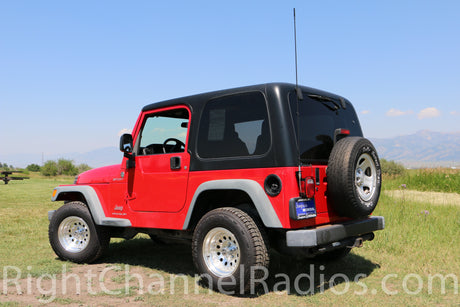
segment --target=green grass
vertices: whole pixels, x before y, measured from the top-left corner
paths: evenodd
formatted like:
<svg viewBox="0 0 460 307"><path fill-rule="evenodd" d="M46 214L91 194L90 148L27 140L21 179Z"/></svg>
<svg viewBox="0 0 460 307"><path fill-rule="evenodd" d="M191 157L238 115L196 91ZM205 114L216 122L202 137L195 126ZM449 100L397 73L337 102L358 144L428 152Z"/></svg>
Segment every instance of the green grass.
<svg viewBox="0 0 460 307"><path fill-rule="evenodd" d="M271 254L270 275L267 279L268 293L261 292L254 297L238 297L209 292L206 288L195 287L197 281L189 247L185 245L155 245L145 235L129 241L118 239L112 241L107 256L100 260L103 268L115 266L107 280L115 285L122 293L116 296L100 293L95 296L81 295L77 298L57 297L54 304L63 304L76 301L88 306L95 299L119 300L119 304L136 302L144 305L165 306L175 305L192 306L198 305L211 306L223 305L232 306L251 305L256 306L307 305L459 305L460 297L453 275L460 281L460 204L444 205L435 205L428 202L417 202L404 198L393 198L383 192L374 215L383 215L386 220L386 229L377 233L373 241L365 243L363 248L354 250L349 256L337 262L324 264L305 260L300 261L275 253ZM60 274L64 263L70 271L85 271L89 266L66 263L58 260L49 245L47 231L48 225L47 212L62 204L50 202L52 189L59 184L71 183L74 178L44 178L31 174L31 179L11 182L8 186L0 183L0 268L15 266L21 270L24 278L29 274L36 277L45 273ZM444 192L455 192L459 188L454 186L458 179L458 171L435 170L431 171L410 171L408 177L385 180L383 190L400 189L400 184L406 184L408 189L425 190L433 186L442 186ZM134 277L128 293L124 293L124 274L128 267L132 276L138 273L145 273L147 284L160 275L164 280L163 294L140 293ZM14 298L0 295L0 305L16 306ZM300 280L298 289L294 288L296 278L302 273L306 275ZM283 282L282 276L289 278L289 285ZM175 278L173 294L170 281ZM314 293L307 293L311 285ZM306 274L312 276L311 284ZM8 275L15 275L13 271L8 271ZM349 279L348 283L343 282L344 278Z"/></svg>
<svg viewBox="0 0 460 307"><path fill-rule="evenodd" d="M438 168L436 169L422 169L406 170L402 176L384 176L384 181L385 185L384 188L389 189L400 189L402 185L411 190L456 193L460 193L460 169L455 169Z"/></svg>
<svg viewBox="0 0 460 307"><path fill-rule="evenodd" d="M30 179L19 181L11 181L7 186L0 182L0 267L13 266L20 268L22 272L36 276L45 273L56 273L61 271L61 264L55 261L55 256L48 243L48 220L47 211L57 209L61 204L51 202L51 195L53 188L61 184L68 184L73 182L73 178L68 177L50 178L44 178L33 174ZM29 271L28 266L32 268Z"/></svg>

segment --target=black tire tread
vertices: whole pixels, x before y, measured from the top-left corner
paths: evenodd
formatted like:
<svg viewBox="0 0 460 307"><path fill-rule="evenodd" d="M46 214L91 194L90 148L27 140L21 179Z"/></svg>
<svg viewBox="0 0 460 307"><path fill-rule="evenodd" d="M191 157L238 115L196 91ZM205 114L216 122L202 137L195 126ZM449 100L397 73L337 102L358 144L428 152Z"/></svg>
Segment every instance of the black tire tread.
<svg viewBox="0 0 460 307"><path fill-rule="evenodd" d="M265 231L259 227L255 221L245 212L239 209L231 207L224 207L223 210L230 212L234 214L244 223L251 235L253 241L256 248L256 265L263 266L267 267L269 263L269 255L267 245L268 240L266 238Z"/></svg>
<svg viewBox="0 0 460 307"><path fill-rule="evenodd" d="M73 201L65 204L55 212L50 222L48 234L51 246L56 254L59 258L77 263L92 263L101 257L108 247L110 240L110 233L102 226L95 225L87 205L79 201ZM76 212L76 216L83 217L93 231L91 235L94 239L94 243L89 243L93 246L89 247L80 253L74 254L70 254L62 248L57 237L58 236L57 232L60 224L64 218L71 215L66 215L66 211L72 212L72 211ZM63 215L61 219L60 215Z"/></svg>
<svg viewBox="0 0 460 307"><path fill-rule="evenodd" d="M371 209L363 208L357 198L354 183L354 159L359 148L363 146L369 146L375 153L375 149L370 141L362 137L346 137L336 143L330 155L327 170L328 194L336 212L340 215L352 218L361 218L369 215L375 207L377 201ZM380 192L380 184L377 188L377 200ZM381 181L379 178L379 185Z"/></svg>
<svg viewBox="0 0 460 307"><path fill-rule="evenodd" d="M269 264L269 256L268 239L263 227L262 227L257 219L253 219L249 214L237 208L231 207L224 207L215 209L207 213L198 223L197 228L199 228L201 223L205 223L207 218L216 215L223 215L224 217L233 216L237 218L244 226L249 233L250 239L254 247L255 253L253 266L258 266L268 268ZM199 245L202 244L194 234L192 242L192 254L195 267L199 268L198 260L200 256L199 253ZM248 278L245 278L244 292L248 292L250 285ZM261 270L257 270L255 277L260 278L263 273ZM240 288L238 285L236 289Z"/></svg>

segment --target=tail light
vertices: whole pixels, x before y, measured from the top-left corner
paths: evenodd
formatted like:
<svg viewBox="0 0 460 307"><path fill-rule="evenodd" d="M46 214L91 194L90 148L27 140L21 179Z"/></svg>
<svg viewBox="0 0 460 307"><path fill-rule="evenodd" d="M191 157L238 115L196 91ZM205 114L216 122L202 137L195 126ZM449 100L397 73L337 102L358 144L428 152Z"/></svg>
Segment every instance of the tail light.
<svg viewBox="0 0 460 307"><path fill-rule="evenodd" d="M309 198L314 198L315 192L315 182L313 177L306 177L301 180L301 189L300 193L302 197Z"/></svg>
<svg viewBox="0 0 460 307"><path fill-rule="evenodd" d="M308 177L305 179L306 185L306 190L305 188L306 193L305 194L307 198L313 198L315 194L315 185L313 177Z"/></svg>
<svg viewBox="0 0 460 307"><path fill-rule="evenodd" d="M313 218L317 216L315 200L314 198L316 189L315 184L315 178L312 176L302 178L300 171L297 173L300 192L300 197L291 198L289 202L289 215L291 219L296 220L306 219Z"/></svg>

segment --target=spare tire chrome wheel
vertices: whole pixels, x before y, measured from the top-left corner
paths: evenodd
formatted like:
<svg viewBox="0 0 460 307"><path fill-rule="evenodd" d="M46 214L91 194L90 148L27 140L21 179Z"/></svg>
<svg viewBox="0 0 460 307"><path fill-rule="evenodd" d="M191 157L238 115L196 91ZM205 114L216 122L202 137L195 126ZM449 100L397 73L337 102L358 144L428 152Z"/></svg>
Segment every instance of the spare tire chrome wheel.
<svg viewBox="0 0 460 307"><path fill-rule="evenodd" d="M330 155L326 172L327 178L328 202L335 212L342 216L353 218L361 218L366 217L372 213L376 206L380 195L381 185L381 173L380 162L376 150L370 141L362 137L347 137L338 141L334 146Z"/></svg>
<svg viewBox="0 0 460 307"><path fill-rule="evenodd" d="M363 201L368 202L373 196L376 191L377 187L377 169L374 161L369 154L365 153L360 156L357 161L355 172L355 184L359 196Z"/></svg>

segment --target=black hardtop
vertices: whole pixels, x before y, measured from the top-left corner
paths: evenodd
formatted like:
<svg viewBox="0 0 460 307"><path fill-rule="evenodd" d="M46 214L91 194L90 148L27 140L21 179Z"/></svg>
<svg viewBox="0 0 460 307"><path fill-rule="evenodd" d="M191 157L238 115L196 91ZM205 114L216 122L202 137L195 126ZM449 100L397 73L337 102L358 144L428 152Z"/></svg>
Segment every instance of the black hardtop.
<svg viewBox="0 0 460 307"><path fill-rule="evenodd" d="M209 100L223 96L247 92L259 91L265 94L271 93L286 94L295 89L296 85L290 83L275 82L271 83L267 83L233 88L208 92L177 98L157 102L144 106L142 110L143 112L175 105L189 105L192 109L195 107L201 106ZM335 99L340 100L344 98L335 94L309 87L299 85L299 88L304 92L311 94L329 97Z"/></svg>
<svg viewBox="0 0 460 307"><path fill-rule="evenodd" d="M296 85L288 83L267 83L262 84L235 88L204 93L153 103L145 106L141 111L146 112L174 106L185 105L191 110L192 118L190 125L190 133L188 146L188 150L191 155L190 171L233 169L247 169L252 168L275 167L297 166L298 162L297 143L295 137L294 125L289 104L289 96L295 91ZM271 132L271 145L268 151L262 155L257 155L225 158L208 158L200 157L197 152L197 145L199 141L198 131L202 112L207 102L222 97L244 93L257 92L263 93L267 104L270 128ZM303 93L327 97L335 100L339 103L345 103L350 104L347 100L337 95L309 87L299 86Z"/></svg>

